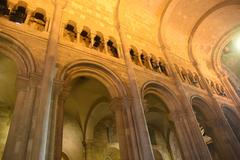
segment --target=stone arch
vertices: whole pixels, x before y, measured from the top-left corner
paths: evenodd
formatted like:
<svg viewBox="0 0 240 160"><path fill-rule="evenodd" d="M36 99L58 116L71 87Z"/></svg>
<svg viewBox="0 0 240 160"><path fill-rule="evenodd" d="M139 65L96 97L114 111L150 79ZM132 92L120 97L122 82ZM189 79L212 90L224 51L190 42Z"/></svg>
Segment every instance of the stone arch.
<svg viewBox="0 0 240 160"><path fill-rule="evenodd" d="M177 109L181 110L180 109L180 103L176 97L176 95L169 88L159 82L151 81L145 84L142 90L142 96L146 97L147 99L146 95L151 95L152 99L148 98L147 104L150 105L145 107L145 114L148 126L153 128L154 129L156 136L156 144L152 143L153 152L157 149L161 155L163 159L173 159L177 157L181 156L180 147L181 146L177 145L179 153L174 158L173 154L178 153L174 150L172 150L170 142L170 134L171 132L175 132L175 126L173 121L171 118L171 114L178 112ZM154 103L153 95L157 97L161 100L161 104L159 101L159 104L155 102ZM152 140L151 133L149 132L150 136L151 141ZM176 135L175 139L179 139L175 133L174 136ZM153 155L158 157L159 158L160 157L155 154ZM155 107L155 103L159 106ZM153 103L148 103L152 101ZM151 128L150 129L149 131L151 131Z"/></svg>
<svg viewBox="0 0 240 160"><path fill-rule="evenodd" d="M215 112L211 109L209 105L205 99L197 95L195 95L191 97L191 102L189 102L193 105L191 106L195 106L195 110L196 109L202 113L205 119L205 120L209 120L209 118L216 118L216 116Z"/></svg>
<svg viewBox="0 0 240 160"><path fill-rule="evenodd" d="M104 90L104 94L93 95L92 99L89 103L85 103L81 105L77 105L82 107L86 104L87 108L83 111L78 109L78 117L80 120L79 124L80 124L78 131L81 130L81 134L78 138L84 142L81 147L84 151L86 145L90 145L93 146L92 150L96 149L99 145L103 145L103 150L106 145L105 141L98 141L97 137L95 137L95 133L95 128L100 127L100 130L96 130L100 132L105 134L104 130L101 127L102 123L101 121L104 119L114 115L111 111L109 107L109 103L110 103L112 99L119 97L126 97L126 90L119 77L105 66L99 63L94 61L85 60L81 60L69 64L64 67L57 75L57 79L64 81L63 87L67 90L71 90L70 86L71 86L72 82L78 78L84 77L88 79L93 79L98 82L101 86L105 88ZM83 152L84 156L96 156L101 153L97 152L96 155L91 154L95 152L85 151L87 152ZM59 106L59 108L64 108L69 106ZM84 97L81 93L80 95L77 93L79 96ZM101 122L101 125L99 126L98 125ZM88 152L90 154L84 154ZM63 114L59 116L64 116Z"/></svg>
<svg viewBox="0 0 240 160"><path fill-rule="evenodd" d="M110 88L109 92L112 97L112 98L117 97L123 97L127 95L126 88L127 87L123 84L121 79L112 71L102 64L98 62L89 60L80 60L69 64L64 67L56 76L58 80L64 81L64 85L66 88L70 84L72 80L78 77L85 75L85 76L89 76L98 80L109 89Z"/></svg>
<svg viewBox="0 0 240 160"><path fill-rule="evenodd" d="M218 9L226 7L232 5L238 5L239 2L235 1L225 1L223 2L222 2L216 5L211 8L204 14L200 17L195 25L191 31L191 33L188 40L188 55L190 59L190 60L194 62L196 58L193 53L192 42L197 30L198 30L199 27L203 22L206 18L218 10Z"/></svg>
<svg viewBox="0 0 240 160"><path fill-rule="evenodd" d="M18 75L20 76L29 77L31 73L37 72L36 71L36 63L35 65L34 59L31 53L27 47L22 43L11 36L4 33L0 33L0 45L1 53L5 55L14 61L17 65L18 71Z"/></svg>
<svg viewBox="0 0 240 160"><path fill-rule="evenodd" d="M165 85L155 81L150 81L146 83L145 83L142 88L142 97L144 97L144 95L148 93L152 93L157 95L162 99L163 99L165 103L168 108L166 109L168 109L170 113L175 111L177 110L177 106L181 106L181 104L178 100L177 97L173 91Z"/></svg>
<svg viewBox="0 0 240 160"><path fill-rule="evenodd" d="M222 54L225 46L232 40L234 34L235 36L240 30L240 26L239 26L235 28L234 28L225 34L224 35L218 42L214 48L213 49L212 53L213 53L211 58L212 63L211 63L213 66L213 68L215 71L219 76L224 75L227 73L225 69L222 64L221 59Z"/></svg>
<svg viewBox="0 0 240 160"><path fill-rule="evenodd" d="M0 152L4 150L3 159L6 158L7 150L9 150L10 143L17 139L15 130L12 128L20 123L24 125L28 122L22 122L16 121L16 117L20 118L22 113L26 115L30 115L27 111L31 112L31 109L21 106L21 105L25 105L22 100L26 98L22 96L22 99L17 98L19 94L23 90L17 90L18 84L16 81L22 79L28 79L31 74L35 72L35 64L32 56L30 52L27 47L25 47L22 43L8 35L4 33L0 33L0 48L1 66L2 64L1 71L1 88L0 109L1 133L1 137ZM25 128L23 128L21 135L27 135ZM17 107L21 107L23 113L17 112L14 111L20 109ZM26 139L22 138L21 140L23 144ZM22 147L22 143L19 143L19 146ZM0 153L0 157L3 155Z"/></svg>
<svg viewBox="0 0 240 160"><path fill-rule="evenodd" d="M215 112L212 111L206 100L199 96L192 96L191 101L193 111L195 115L197 121L199 125L199 128L203 137L204 142L207 146L213 160L214 159L218 160L220 155L220 151L218 147L219 141L218 143L217 134L214 130L214 129L212 125L215 123L216 123L217 116Z"/></svg>
<svg viewBox="0 0 240 160"><path fill-rule="evenodd" d="M222 105L222 110L225 117L230 126L238 140L240 143L240 119L236 112L236 111L233 110L233 109L226 105Z"/></svg>

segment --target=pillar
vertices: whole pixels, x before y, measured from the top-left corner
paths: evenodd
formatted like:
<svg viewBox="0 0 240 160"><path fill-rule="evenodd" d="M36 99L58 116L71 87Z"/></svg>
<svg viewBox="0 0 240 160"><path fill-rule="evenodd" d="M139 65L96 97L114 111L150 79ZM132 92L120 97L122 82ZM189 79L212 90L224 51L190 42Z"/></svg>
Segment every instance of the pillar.
<svg viewBox="0 0 240 160"><path fill-rule="evenodd" d="M31 136L29 153L27 159L45 160L49 153L48 147L49 147L48 141L49 141L50 122L52 93L53 84L53 80L55 76L56 69L57 47L59 38L59 34L61 25L61 21L63 12L63 8L64 8L67 2L66 0L55 0L54 5L54 11L51 29L49 34L49 38L46 52L45 57L45 61L43 69L43 77L42 77L40 93L38 99L38 103L36 108L34 111L34 116L32 128L31 132L32 136Z"/></svg>
<svg viewBox="0 0 240 160"><path fill-rule="evenodd" d="M127 143L126 134L126 128L124 124L124 121L123 112L125 105L124 107L123 103L124 105L123 100L122 98L113 98L110 104L110 109L114 114L115 118L118 137L119 141L120 151L121 159L124 160L129 160L131 159L128 152L129 152Z"/></svg>
<svg viewBox="0 0 240 160"><path fill-rule="evenodd" d="M135 133L136 137L132 137L132 138L136 138L136 146L135 150L139 150L133 153L138 153L135 157L136 160L154 160L154 158L149 136L143 108L143 106L140 94L136 80L136 77L134 69L129 52L129 45L128 45L124 31L120 24L119 14L120 0L118 0L117 5L116 12L115 17L116 15L116 19L115 23L117 31L118 31L123 50L123 56L126 64L128 77L130 93L131 100L129 101L131 106L131 112L133 120L135 131Z"/></svg>
<svg viewBox="0 0 240 160"><path fill-rule="evenodd" d="M233 147L231 146L236 146L238 143L237 139L235 142L235 136L233 135L229 136L229 133L227 129L226 131L227 122L223 119L216 117L218 118L215 118L207 120L206 124L208 125L209 132L212 139L213 139L213 143L214 143L217 150L218 154L221 159L226 159L237 160L239 156L238 153L234 153L239 151L239 149L238 147L235 151Z"/></svg>
<svg viewBox="0 0 240 160"><path fill-rule="evenodd" d="M180 149L181 147L182 155L183 159L206 160L211 160L211 156L209 151L208 150L206 145L203 140L200 129L199 128L196 121L195 115L193 115L179 111L180 112L171 113L170 115L170 119L174 124L177 138L178 138Z"/></svg>
<svg viewBox="0 0 240 160"><path fill-rule="evenodd" d="M36 95L37 87L37 83L39 79L39 76L38 78L34 75L32 75L30 79L25 77L20 77L20 75L17 79L17 96L15 104L15 107L13 112L12 119L6 144L2 160L25 160L26 158L27 147L30 128L31 128L32 113L34 105Z"/></svg>
<svg viewBox="0 0 240 160"><path fill-rule="evenodd" d="M210 87L208 85L198 64L195 59L194 59L192 63L196 69L202 80L204 85L208 92L208 94L212 102L212 105L210 106L216 114L217 116L215 120L212 120L216 122L211 122L211 124L215 124L218 126L211 125L211 129L213 132L217 143L219 147L219 153L220 153L222 157L230 159L237 159L237 157L240 157L239 148L240 148L240 144L237 139L228 123L223 114L221 106L219 105L217 100L214 96L212 92ZM220 147L220 146L224 148L222 150ZM220 127L219 128L219 124L221 123Z"/></svg>

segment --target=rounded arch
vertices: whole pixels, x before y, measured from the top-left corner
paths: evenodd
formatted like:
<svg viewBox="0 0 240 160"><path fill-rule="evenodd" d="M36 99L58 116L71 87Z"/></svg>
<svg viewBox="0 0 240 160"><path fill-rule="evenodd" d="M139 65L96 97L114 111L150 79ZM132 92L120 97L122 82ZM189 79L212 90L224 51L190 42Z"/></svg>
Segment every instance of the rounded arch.
<svg viewBox="0 0 240 160"><path fill-rule="evenodd" d="M224 70L221 60L222 54L225 47L233 38L234 36L235 35L240 32L240 26L239 26L235 28L234 28L225 34L224 35L218 42L214 48L212 54L211 60L212 62L213 68L218 75L225 75L227 73L226 70Z"/></svg>
<svg viewBox="0 0 240 160"><path fill-rule="evenodd" d="M57 75L57 79L64 81L64 85L65 87L70 86L71 81L76 78L82 76L86 76L94 78L103 84L108 90L112 98L119 97L123 97L127 96L126 88L119 77L112 71L107 67L104 65L98 62L89 60L79 60L65 66Z"/></svg>
<svg viewBox="0 0 240 160"><path fill-rule="evenodd" d="M34 59L31 53L27 47L19 41L14 38L11 36L1 32L0 35L0 47L1 53L5 55L14 61L17 65L18 75L29 77L31 73L37 72L36 71L36 65L34 61Z"/></svg>
<svg viewBox="0 0 240 160"><path fill-rule="evenodd" d="M203 22L203 21L215 12L220 9L226 7L234 5L239 5L239 2L235 1L226 1L222 2L218 4L217 4L211 8L204 14L200 17L196 23L191 31L188 41L188 55L191 61L194 62L195 62L196 57L194 56L193 51L192 45L193 41L193 39L199 27Z"/></svg>
<svg viewBox="0 0 240 160"><path fill-rule="evenodd" d="M209 105L205 99L197 95L195 95L191 97L191 101L190 102L192 105L194 110L198 111L203 115L205 120L208 120L209 118L213 118L217 116L215 115L213 110L211 109Z"/></svg>
<svg viewBox="0 0 240 160"><path fill-rule="evenodd" d="M163 100L166 105L169 112L170 113L176 110L178 108L176 107L181 105L177 98L177 97L174 92L165 85L155 81L150 81L146 83L145 83L142 88L142 97L147 94L152 93L158 96Z"/></svg>

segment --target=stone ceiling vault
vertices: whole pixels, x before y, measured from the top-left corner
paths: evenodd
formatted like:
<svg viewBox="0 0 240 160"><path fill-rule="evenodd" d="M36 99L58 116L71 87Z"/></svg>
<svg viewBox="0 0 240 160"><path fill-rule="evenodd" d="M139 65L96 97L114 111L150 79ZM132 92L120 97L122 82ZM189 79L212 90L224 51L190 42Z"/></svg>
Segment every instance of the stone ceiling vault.
<svg viewBox="0 0 240 160"><path fill-rule="evenodd" d="M238 28L240 24L240 0L209 0L207 1L197 0L142 0L138 1L134 0L129 1L127 0L122 0L120 8L121 9L122 25L131 25L132 31L130 32L143 33L140 36L148 41L155 42L156 45L162 45L169 48L170 52L184 61L191 62L191 58L194 57L200 65L201 70L212 69L211 63L213 50L221 38L232 30ZM146 23L140 25L135 21L141 21L141 23ZM128 15L124 17L124 13ZM159 38L161 44L159 44Z"/></svg>

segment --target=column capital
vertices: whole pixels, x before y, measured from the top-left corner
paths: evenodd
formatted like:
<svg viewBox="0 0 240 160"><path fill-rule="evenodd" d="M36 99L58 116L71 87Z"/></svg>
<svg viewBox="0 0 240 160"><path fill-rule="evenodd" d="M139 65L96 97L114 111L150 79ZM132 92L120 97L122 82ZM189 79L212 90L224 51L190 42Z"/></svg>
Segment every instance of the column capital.
<svg viewBox="0 0 240 160"><path fill-rule="evenodd" d="M16 81L16 90L18 91L22 91L27 89L28 88L30 79L27 77L23 77L25 76L18 75Z"/></svg>
<svg viewBox="0 0 240 160"><path fill-rule="evenodd" d="M57 95L61 94L61 93L63 90L63 84L64 82L63 81L55 80L54 79L53 88L53 93Z"/></svg>
<svg viewBox="0 0 240 160"><path fill-rule="evenodd" d="M114 112L121 110L123 106L124 98L122 97L116 97L112 98L110 103L109 106L111 111Z"/></svg>

